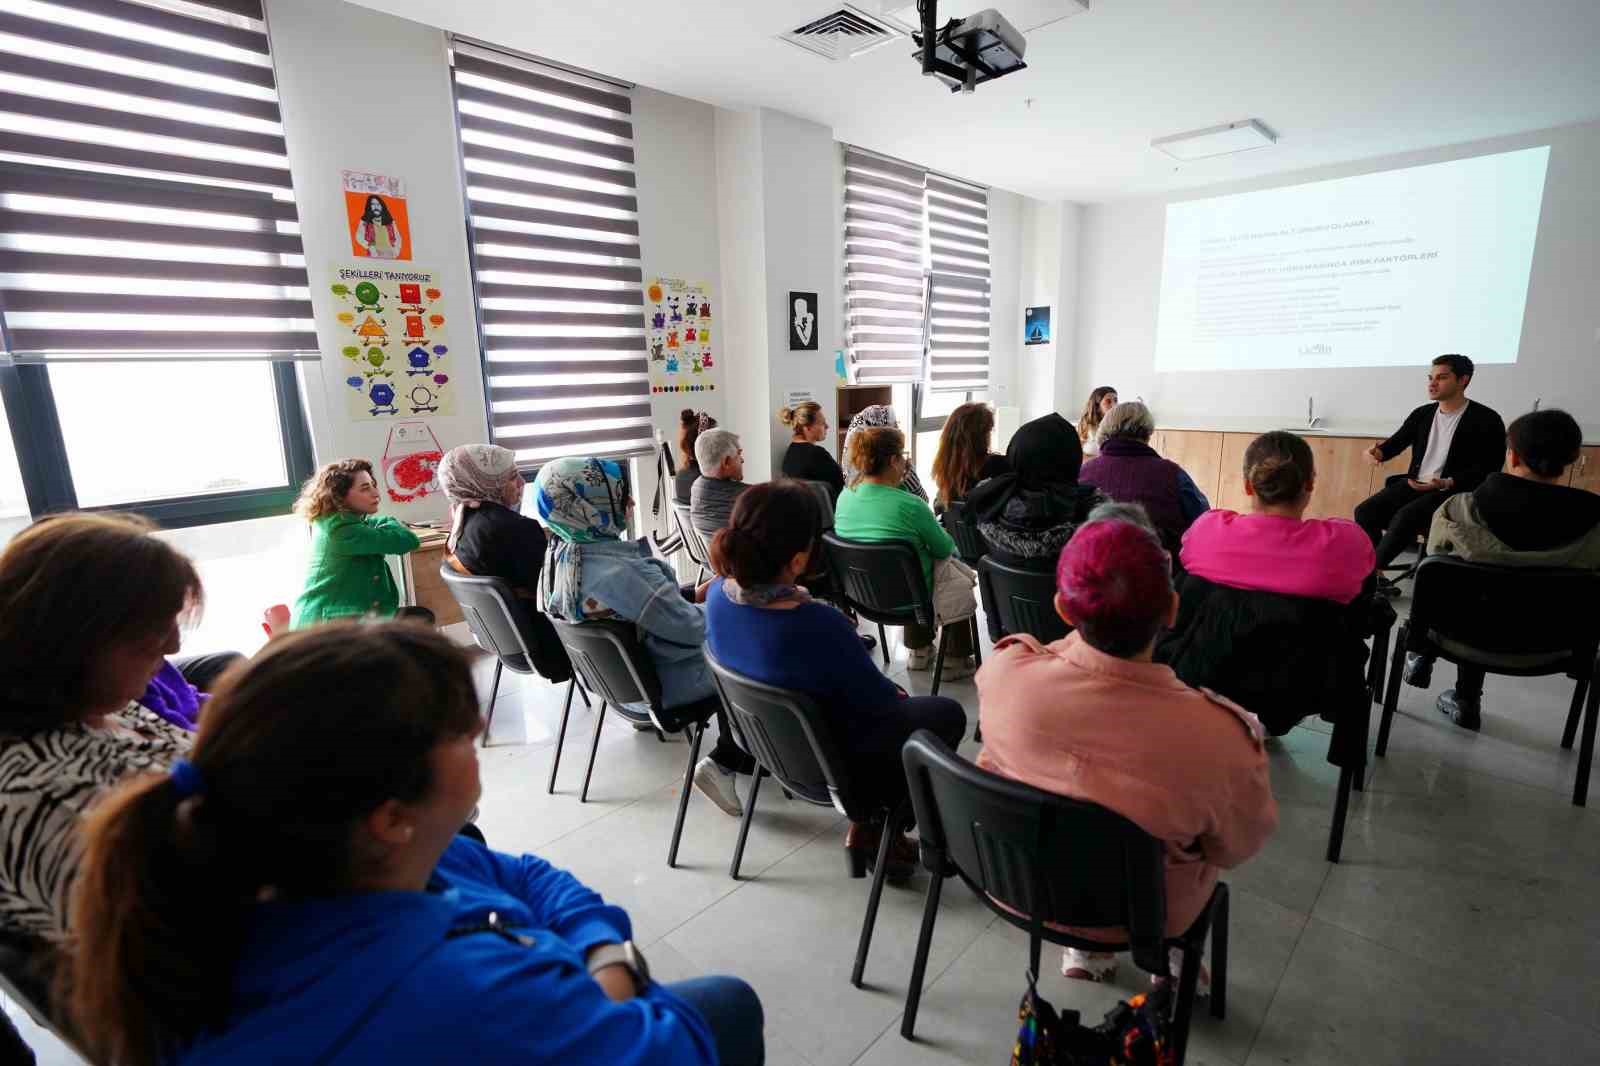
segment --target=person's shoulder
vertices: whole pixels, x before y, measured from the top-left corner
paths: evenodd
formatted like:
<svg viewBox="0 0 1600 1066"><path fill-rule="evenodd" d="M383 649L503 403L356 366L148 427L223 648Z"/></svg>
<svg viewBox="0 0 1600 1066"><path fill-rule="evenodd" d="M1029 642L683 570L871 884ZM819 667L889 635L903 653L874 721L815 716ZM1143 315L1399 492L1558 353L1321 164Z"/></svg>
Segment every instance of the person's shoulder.
<svg viewBox="0 0 1600 1066"><path fill-rule="evenodd" d="M1208 688L1201 687L1194 690L1204 701L1226 715L1228 719L1238 727L1254 752L1262 751L1267 732L1257 716L1239 704ZM1219 717L1218 721L1225 720Z"/></svg>

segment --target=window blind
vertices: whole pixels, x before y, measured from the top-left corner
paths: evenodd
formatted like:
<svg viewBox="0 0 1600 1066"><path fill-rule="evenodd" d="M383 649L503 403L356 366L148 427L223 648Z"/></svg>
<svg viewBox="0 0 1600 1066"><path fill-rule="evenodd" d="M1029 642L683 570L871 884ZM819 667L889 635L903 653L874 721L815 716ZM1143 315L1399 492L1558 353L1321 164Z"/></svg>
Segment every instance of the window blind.
<svg viewBox="0 0 1600 1066"><path fill-rule="evenodd" d="M469 229L482 336L492 438L529 466L566 454L619 456L649 453L652 446L630 97L618 87L457 39L452 42L452 74L468 203Z"/></svg>
<svg viewBox="0 0 1600 1066"><path fill-rule="evenodd" d="M923 373L925 282L925 171L846 147L844 154L844 219L847 346L852 380L862 384L918 381Z"/></svg>
<svg viewBox="0 0 1600 1066"><path fill-rule="evenodd" d="M988 200L986 190L930 173L926 180L928 240L930 255L928 317L929 343L928 386L935 390L973 391L988 388L990 328L990 268L988 234Z"/></svg>
<svg viewBox="0 0 1600 1066"><path fill-rule="evenodd" d="M0 0L0 317L5 354L20 364L59 360L314 359L317 343L270 52L259 0Z"/></svg>

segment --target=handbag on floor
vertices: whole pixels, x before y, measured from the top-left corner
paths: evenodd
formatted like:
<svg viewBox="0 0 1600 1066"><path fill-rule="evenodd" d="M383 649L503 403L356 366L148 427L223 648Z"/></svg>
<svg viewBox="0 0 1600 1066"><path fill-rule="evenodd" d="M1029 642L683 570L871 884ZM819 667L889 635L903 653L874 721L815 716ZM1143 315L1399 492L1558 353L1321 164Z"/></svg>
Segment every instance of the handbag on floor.
<svg viewBox="0 0 1600 1066"><path fill-rule="evenodd" d="M1033 973L1028 973L1028 987L1018 1008L1019 1028L1010 1066L1174 1066L1175 1056L1170 1030L1172 988L1165 982L1114 1007L1100 1024L1091 1028L1080 1024L1079 1011L1058 1011L1038 994Z"/></svg>

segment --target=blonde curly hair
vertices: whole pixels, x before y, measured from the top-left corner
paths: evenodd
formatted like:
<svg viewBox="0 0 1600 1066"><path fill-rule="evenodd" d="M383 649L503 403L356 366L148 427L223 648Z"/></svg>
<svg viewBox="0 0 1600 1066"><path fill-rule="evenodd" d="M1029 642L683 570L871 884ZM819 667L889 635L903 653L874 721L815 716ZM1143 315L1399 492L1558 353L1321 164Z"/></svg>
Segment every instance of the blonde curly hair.
<svg viewBox="0 0 1600 1066"><path fill-rule="evenodd" d="M358 474L365 473L375 477L371 462L365 459L355 458L336 461L325 465L304 483L294 506L294 512L309 523L343 509L345 497L353 486Z"/></svg>

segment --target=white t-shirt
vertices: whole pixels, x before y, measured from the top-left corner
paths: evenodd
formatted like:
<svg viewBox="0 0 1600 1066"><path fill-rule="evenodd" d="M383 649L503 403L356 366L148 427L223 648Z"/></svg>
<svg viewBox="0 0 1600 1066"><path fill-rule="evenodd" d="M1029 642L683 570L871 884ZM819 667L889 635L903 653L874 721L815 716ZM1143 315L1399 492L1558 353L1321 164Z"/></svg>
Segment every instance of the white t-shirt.
<svg viewBox="0 0 1600 1066"><path fill-rule="evenodd" d="M1466 409L1465 405L1454 413L1446 413L1441 406L1437 409L1431 426L1427 445L1417 477L1418 481L1427 482L1440 477L1455 432Z"/></svg>

